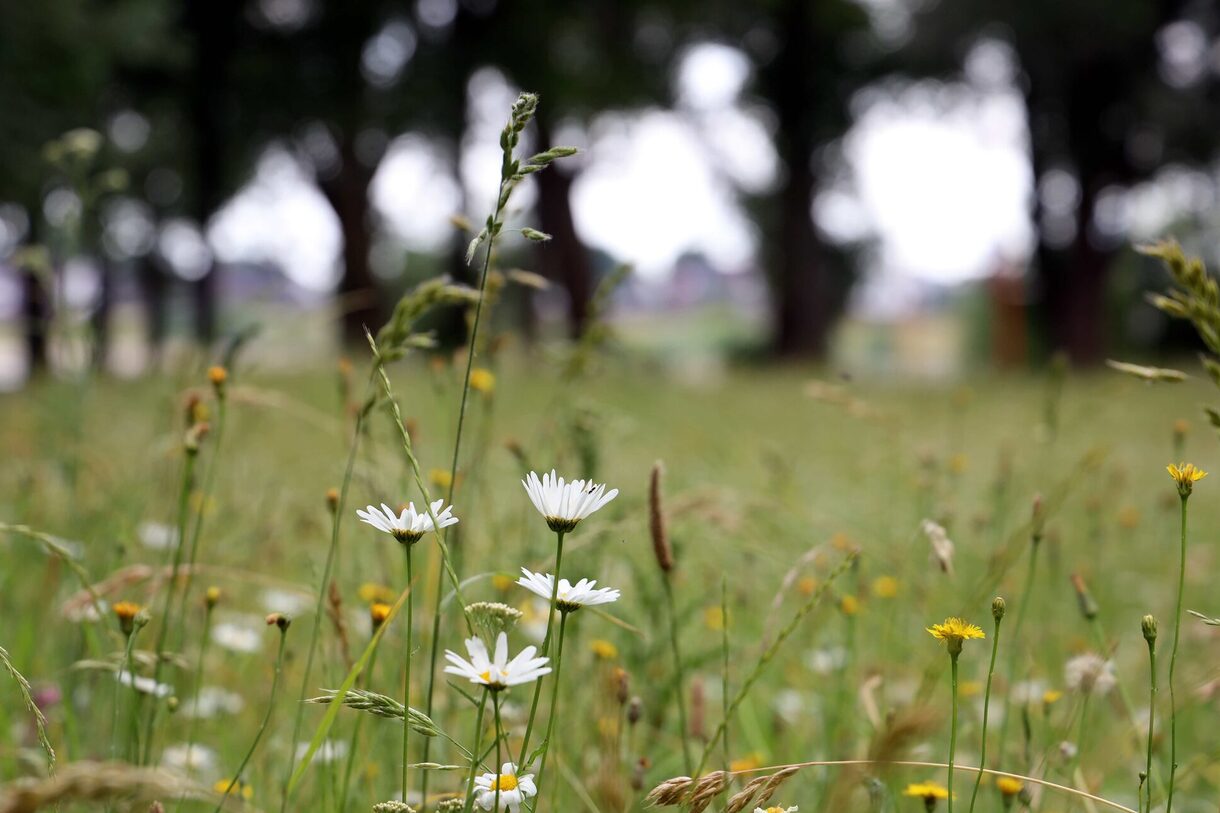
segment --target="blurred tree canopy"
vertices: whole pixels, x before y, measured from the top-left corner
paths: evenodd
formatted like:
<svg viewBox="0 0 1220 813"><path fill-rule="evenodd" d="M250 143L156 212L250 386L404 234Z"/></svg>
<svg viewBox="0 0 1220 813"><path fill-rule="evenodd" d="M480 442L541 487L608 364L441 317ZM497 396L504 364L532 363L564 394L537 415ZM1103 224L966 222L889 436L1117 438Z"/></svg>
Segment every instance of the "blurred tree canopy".
<svg viewBox="0 0 1220 813"><path fill-rule="evenodd" d="M538 92L543 100L534 136L544 150L569 122L586 127L600 112L671 105L676 70L691 44L719 41L745 53L753 69L746 93L772 117L772 134L781 169L775 188L746 201L762 237L759 259L772 290L773 350L785 356L821 356L856 276L852 255L825 239L812 218L812 204L832 169L833 148L852 125L852 104L861 91L891 75L957 77L968 49L985 39L1005 43L1014 53L1030 128L1030 164L1044 191L1031 205L1039 242L1032 263L1047 342L1086 362L1103 356L1105 286L1122 237L1097 228L1097 205L1109 191L1150 177L1169 161L1202 166L1215 155L1217 70L1186 77L1166 69L1165 37L1187 23L1214 40L1218 24L1214 5L1196 0L1009 0L985 4L956 0L911 5L894 0L913 22L900 46L883 45L875 30L878 6L858 0L764 0L748 4L678 0L592 0L559 4L533 0L429 0L407 5L379 0L124 0L103 4L74 0L0 4L0 202L17 203L26 214L26 242L46 241L46 199L58 186L41 155L45 144L71 128L90 127L109 134L104 160L126 168L132 183L121 204L138 209L154 237L171 223L205 232L207 222L248 179L268 146L284 146L305 166L337 217L343 242L339 301L347 340L360 340L362 324L379 324L387 308L369 260L377 225L369 189L393 137L421 132L440 145L454 176L468 143L471 79L494 67L512 84ZM164 303L168 287L190 284L197 335L207 341L216 333L216 262L210 257L187 284L171 274L153 236L116 253L105 237L106 211L93 241L80 249L99 257L103 280L95 325L103 340L109 282L116 259L132 265L151 313L154 342L165 333ZM567 292L569 330L582 331L594 282L593 262L575 227L571 205L574 165L539 177L536 222L555 239L538 250L539 268ZM33 284L27 286L28 322L38 328L48 307ZM1049 200L1044 187L1051 176L1075 183L1071 201ZM444 262L461 278L465 236L455 232ZM38 329L32 329L31 354L42 355Z"/></svg>

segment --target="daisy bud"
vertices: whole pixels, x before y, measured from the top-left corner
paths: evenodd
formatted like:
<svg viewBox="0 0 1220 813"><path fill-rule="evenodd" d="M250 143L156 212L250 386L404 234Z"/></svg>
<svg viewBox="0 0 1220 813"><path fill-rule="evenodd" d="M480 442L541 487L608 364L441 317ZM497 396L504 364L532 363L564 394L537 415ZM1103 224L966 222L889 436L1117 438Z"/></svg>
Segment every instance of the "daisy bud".
<svg viewBox="0 0 1220 813"><path fill-rule="evenodd" d="M221 596L221 591L219 587L215 586L209 586L205 593L205 605L209 610L215 607L219 601Z"/></svg>
<svg viewBox="0 0 1220 813"><path fill-rule="evenodd" d="M992 612L993 618L997 623L1001 621L1005 614L1006 610L1006 601L1001 597L998 596L993 599L992 606Z"/></svg>
<svg viewBox="0 0 1220 813"><path fill-rule="evenodd" d="M633 696L630 700L627 712L627 719L629 724L634 725L639 722L642 716L642 699L638 696Z"/></svg>
<svg viewBox="0 0 1220 813"><path fill-rule="evenodd" d="M1144 616L1141 621L1141 625L1143 636L1150 646L1154 644L1158 634L1158 626L1156 618L1150 614Z"/></svg>
<svg viewBox="0 0 1220 813"><path fill-rule="evenodd" d="M629 698L629 688L630 680L629 673L620 667L614 670L612 678L615 691L615 697L620 706L627 703Z"/></svg>
<svg viewBox="0 0 1220 813"><path fill-rule="evenodd" d="M1079 608L1085 620L1092 621L1099 614L1099 608L1095 601L1092 597L1082 577L1078 574L1073 573L1070 578L1077 597Z"/></svg>
<svg viewBox="0 0 1220 813"><path fill-rule="evenodd" d="M330 487L326 492L325 498L328 509L332 514L338 510L340 497L340 493L338 489L334 487Z"/></svg>
<svg viewBox="0 0 1220 813"><path fill-rule="evenodd" d="M1042 541L1044 531L1045 519L1045 509L1044 500L1041 494L1036 494L1033 500L1031 512L1032 519L1031 538L1032 543L1036 545Z"/></svg>
<svg viewBox="0 0 1220 813"><path fill-rule="evenodd" d="M464 800L458 797L441 800L436 806L437 813L460 813L464 807Z"/></svg>
<svg viewBox="0 0 1220 813"><path fill-rule="evenodd" d="M652 539L654 552L660 569L666 573L672 571L674 564L673 552L668 540L667 525L662 503L661 478L663 471L663 464L657 460L651 471L649 497L649 509L650 531Z"/></svg>
<svg viewBox="0 0 1220 813"><path fill-rule="evenodd" d="M285 614L276 612L266 616L265 621L268 626L277 626L282 633L287 630L292 620Z"/></svg>
<svg viewBox="0 0 1220 813"><path fill-rule="evenodd" d="M506 633L512 630L523 617L523 612L511 606L497 602L476 602L466 607L466 614L477 632L489 643L494 642L502 632Z"/></svg>
<svg viewBox="0 0 1220 813"><path fill-rule="evenodd" d="M415 813L414 809L405 802L395 800L391 800L374 804L372 808L373 813Z"/></svg>

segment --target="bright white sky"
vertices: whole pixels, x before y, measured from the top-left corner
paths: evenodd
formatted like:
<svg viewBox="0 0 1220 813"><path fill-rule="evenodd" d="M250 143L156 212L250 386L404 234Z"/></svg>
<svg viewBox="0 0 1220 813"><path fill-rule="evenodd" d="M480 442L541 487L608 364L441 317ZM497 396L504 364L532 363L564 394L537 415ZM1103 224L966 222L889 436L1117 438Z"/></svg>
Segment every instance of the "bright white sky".
<svg viewBox="0 0 1220 813"><path fill-rule="evenodd" d="M856 123L842 144L843 178L822 192L814 208L819 225L832 239L877 241L870 260L874 273L948 282L988 275L1000 258L1023 260L1033 240L1027 213L1032 184L1026 156L1024 113L999 53L967 60L967 81L954 85L924 83L870 94L859 101ZM760 238L737 202L738 191L763 191L776 180L776 161L765 118L740 97L750 68L736 49L709 45L692 50L676 78L677 110L603 114L583 129L568 126L561 135L584 149L572 204L578 228L587 242L635 265L643 275L663 275L683 251L701 251L725 271L745 270L752 262ZM251 183L216 216L208 235L220 258L278 260L296 282L316 290L330 286L336 277L340 251L339 227L328 205L286 151L267 153ZM373 183L373 203L392 236L411 248L431 249L445 242L463 194L443 155L423 137L409 135L395 140ZM469 196L472 219L480 221L493 193L499 163L496 136L513 93L497 75L487 73L471 84L472 129L460 173ZM527 208L535 191L526 186L516 204Z"/></svg>

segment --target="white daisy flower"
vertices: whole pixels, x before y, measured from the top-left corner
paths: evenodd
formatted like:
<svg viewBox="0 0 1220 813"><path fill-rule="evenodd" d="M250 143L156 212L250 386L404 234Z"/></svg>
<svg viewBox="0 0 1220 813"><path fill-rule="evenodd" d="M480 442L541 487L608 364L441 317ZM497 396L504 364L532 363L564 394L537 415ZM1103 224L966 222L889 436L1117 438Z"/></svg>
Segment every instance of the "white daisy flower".
<svg viewBox="0 0 1220 813"><path fill-rule="evenodd" d="M451 650L446 650L445 656L450 665L445 667L444 672L465 677L473 683L487 686L496 691L515 685L531 682L552 671L548 665L548 657L535 657L536 647L528 646L510 661L508 657L508 645L506 633L501 632L496 641L494 658L489 658L486 646L479 637L473 637L466 640L465 645L470 657L469 662Z"/></svg>
<svg viewBox="0 0 1220 813"><path fill-rule="evenodd" d="M753 813L795 813L799 810L799 806L792 806L785 808L778 806L772 806L764 809L756 807Z"/></svg>
<svg viewBox="0 0 1220 813"><path fill-rule="evenodd" d="M358 517L364 522L383 532L392 534L398 541L412 544L418 541L425 534L434 530L434 524L429 511L417 512L412 502L399 514L384 503L378 508L372 505L367 506L366 510L357 510ZM441 510L444 500L440 499L431 503L431 514L435 514L440 527L445 528L460 521L452 515L453 507L449 506Z"/></svg>
<svg viewBox="0 0 1220 813"><path fill-rule="evenodd" d="M234 715L240 713L244 709L245 701L242 695L217 686L203 686L198 692L191 702L186 704L179 713L189 718L208 719L224 714Z"/></svg>
<svg viewBox="0 0 1220 813"><path fill-rule="evenodd" d="M175 548L178 542L178 534L177 529L161 523L150 521L143 521L137 528L137 535L143 545L151 550L163 550Z"/></svg>
<svg viewBox="0 0 1220 813"><path fill-rule="evenodd" d="M573 585L565 578L559 579L558 590L555 594L554 577L550 574L535 573L525 568L520 569L524 575L516 583L550 602L553 592L556 598L556 607L562 612L572 612L583 607L611 603L620 598L620 591L612 588L596 588L596 580L582 579Z"/></svg>
<svg viewBox="0 0 1220 813"><path fill-rule="evenodd" d="M135 691L161 698L167 697L173 693L173 687L167 684L160 683L151 678L135 675L128 671L124 670L115 674L118 681L127 686L132 687Z"/></svg>
<svg viewBox="0 0 1220 813"><path fill-rule="evenodd" d="M533 780L533 774L517 776L517 767L513 762L503 763L500 774L486 773L475 779L475 801L480 808L490 811L496 804L497 794L499 799L499 811L518 812L524 800L536 796L537 790Z"/></svg>
<svg viewBox="0 0 1220 813"><path fill-rule="evenodd" d="M1085 653L1069 660L1065 666L1065 682L1069 688L1086 693L1107 694L1117 683L1113 662L1093 653Z"/></svg>
<svg viewBox="0 0 1220 813"><path fill-rule="evenodd" d="M263 639L258 630L249 626L232 622L224 622L214 625L211 631L212 640L218 645L225 649L235 652L250 654L261 652L263 645Z"/></svg>
<svg viewBox="0 0 1220 813"><path fill-rule="evenodd" d="M568 483L553 470L548 474L543 474L541 478L533 471L522 482L532 503L544 517L550 529L557 532L571 532L578 523L607 504L617 496L618 489L607 491L605 484L596 484L589 480L574 480Z"/></svg>
<svg viewBox="0 0 1220 813"><path fill-rule="evenodd" d="M186 772L210 774L216 768L217 756L215 751L205 746L198 744L178 744L165 747L162 755L162 763L166 766Z"/></svg>

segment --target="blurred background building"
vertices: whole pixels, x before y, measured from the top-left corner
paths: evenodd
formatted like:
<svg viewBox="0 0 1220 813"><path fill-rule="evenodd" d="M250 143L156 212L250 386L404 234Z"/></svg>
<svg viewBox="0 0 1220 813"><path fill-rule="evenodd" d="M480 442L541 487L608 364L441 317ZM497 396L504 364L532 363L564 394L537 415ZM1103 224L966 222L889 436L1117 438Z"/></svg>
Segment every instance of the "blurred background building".
<svg viewBox="0 0 1220 813"><path fill-rule="evenodd" d="M634 273L616 293L614 316L627 342L658 352L833 360L854 370L946 376L974 364L1022 367L1063 349L1076 363L1095 363L1111 353L1155 353L1175 340L1167 323L1141 299L1159 273L1130 250L1130 243L1171 233L1214 262L1219 224L1220 10L1211 0L703 0L413 0L44 0L0 4L0 374L11 387L39 368L94 364L131 376L156 366L182 342L209 342L257 323L279 342L281 363L307 363L382 321L403 289L439 272L466 279L464 218L479 223L494 199L499 157L496 135L518 89L536 90L543 100L530 146L576 145L583 153L525 186L515 218L554 235L547 245L507 249L502 264L538 270L552 287L504 307L528 337L580 333L598 280L624 262ZM458 319L437 328L448 342L462 341Z"/></svg>

